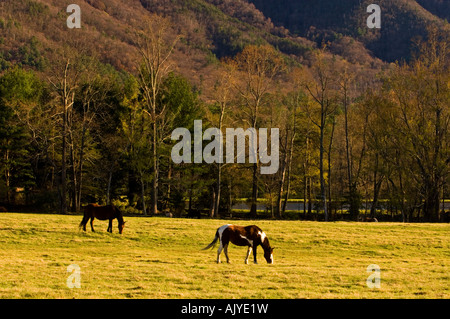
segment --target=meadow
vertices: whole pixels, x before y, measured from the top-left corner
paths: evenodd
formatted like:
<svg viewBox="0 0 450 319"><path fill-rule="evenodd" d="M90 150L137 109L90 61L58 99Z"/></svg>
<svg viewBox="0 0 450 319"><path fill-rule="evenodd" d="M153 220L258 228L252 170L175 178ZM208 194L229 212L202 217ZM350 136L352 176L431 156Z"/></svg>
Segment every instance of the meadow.
<svg viewBox="0 0 450 319"><path fill-rule="evenodd" d="M185 219L125 217L127 224L123 234L119 236L115 220L112 234L106 232L107 222L95 221L96 233L79 231L78 225L82 217L77 215L27 214L3 213L0 217L0 298L120 298L282 298L450 298L450 255L450 224L358 223L354 222L264 221L239 221L204 219ZM229 248L230 264L216 264L216 249L206 251L200 250L212 241L217 227L227 223L245 225L256 224L264 230L274 248L274 265L268 265L263 258L262 249L258 248L258 264L244 265L246 248L233 246ZM66 282L70 274L66 268L72 264L79 265L81 272L81 288L69 289ZM366 270L370 264L380 265L381 288L369 288L365 283L370 274Z"/></svg>

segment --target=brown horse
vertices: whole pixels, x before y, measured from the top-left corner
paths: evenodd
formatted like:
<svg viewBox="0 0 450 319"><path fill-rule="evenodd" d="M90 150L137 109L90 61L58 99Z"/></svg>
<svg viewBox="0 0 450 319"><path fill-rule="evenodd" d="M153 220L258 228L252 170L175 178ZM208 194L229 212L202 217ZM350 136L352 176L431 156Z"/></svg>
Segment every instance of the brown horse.
<svg viewBox="0 0 450 319"><path fill-rule="evenodd" d="M260 244L264 251L264 256L268 264L273 264L273 248L270 247L269 241L265 233L258 227L254 225L245 227L228 224L218 228L214 239L204 250L211 248L219 241L220 243L217 253L217 263L220 263L220 255L223 248L227 261L229 264L228 249L229 242L230 242L238 246L247 246L248 248L245 263L248 264L248 259L253 248L254 262L257 265L257 246Z"/></svg>
<svg viewBox="0 0 450 319"><path fill-rule="evenodd" d="M85 232L86 230L86 225L90 218L91 229L94 233L93 222L95 217L100 220L109 220L109 225L107 231L112 233L112 220L117 218L118 224L119 233L122 234L124 227L125 223L122 214L116 206L110 205L104 206L100 206L96 204L90 204L85 207L84 212L84 216L79 226L81 229L81 226Z"/></svg>

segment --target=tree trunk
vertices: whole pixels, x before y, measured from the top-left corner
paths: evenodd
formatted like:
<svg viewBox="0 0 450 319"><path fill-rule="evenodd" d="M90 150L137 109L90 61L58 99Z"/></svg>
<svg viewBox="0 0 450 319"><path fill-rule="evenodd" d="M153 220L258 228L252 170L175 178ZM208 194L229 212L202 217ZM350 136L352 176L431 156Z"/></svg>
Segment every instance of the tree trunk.
<svg viewBox="0 0 450 319"><path fill-rule="evenodd" d="M9 204L11 204L10 187L10 178L9 159L9 150L6 150L5 155L5 161L6 165L5 174L6 192L7 202Z"/></svg>
<svg viewBox="0 0 450 319"><path fill-rule="evenodd" d="M171 187L171 183L168 183L167 190L167 197L166 206L168 206L170 207L171 199L171 194L172 190ZM172 161L169 160L168 163L168 169L167 178L170 182L172 179ZM166 208L168 207L164 207Z"/></svg>
<svg viewBox="0 0 450 319"><path fill-rule="evenodd" d="M189 196L188 211L188 215L191 216L193 215L192 209L192 205L193 187L194 175L194 171L195 170L191 169L191 177L190 181L191 181L189 189Z"/></svg>
<svg viewBox="0 0 450 319"><path fill-rule="evenodd" d="M157 135L156 114L154 114L154 117L155 121L153 124L153 136L152 140L153 146L153 165L154 173L153 171L152 192L152 206L151 211L152 215L156 215L158 212L157 203L158 205L158 173L159 167L158 169L157 139Z"/></svg>
<svg viewBox="0 0 450 319"><path fill-rule="evenodd" d="M72 135L71 133L69 134L70 140L69 144L70 144L69 150L70 149L69 154L70 152L70 164L72 179L72 185L71 194L72 198L71 203L71 211L76 213L77 209L76 210L77 202L77 190L78 186L77 181L77 174L76 170L75 157L73 143Z"/></svg>
<svg viewBox="0 0 450 319"><path fill-rule="evenodd" d="M74 93L72 93L72 102L69 101L70 97L70 91L68 88L68 72L70 64L70 61L68 60L65 67L63 80L62 87L63 117L62 130L62 142L61 165L61 214L67 214L67 178L66 153L68 117L69 108L73 105L74 99Z"/></svg>
<svg viewBox="0 0 450 319"><path fill-rule="evenodd" d="M215 212L216 196L216 191L214 187L212 190L212 198L210 208L210 217L213 218L215 213L214 210Z"/></svg>
<svg viewBox="0 0 450 319"><path fill-rule="evenodd" d="M331 184L331 157L332 147L334 136L335 128L336 124L336 120L337 119L333 118L332 128L329 145L328 150L328 200L329 202L328 207L331 215L333 215L331 205L332 207Z"/></svg>
<svg viewBox="0 0 450 319"><path fill-rule="evenodd" d="M308 213L310 217L312 213L312 203L313 205L312 196L312 178L310 177L307 179L309 180L308 187Z"/></svg>
<svg viewBox="0 0 450 319"><path fill-rule="evenodd" d="M324 212L324 217L325 221L329 221L328 220L327 199L324 175L324 137L325 123L324 114L322 111L322 115L320 131L320 143L319 164L320 186L322 208Z"/></svg>
<svg viewBox="0 0 450 319"><path fill-rule="evenodd" d="M61 213L63 214L67 214L67 201L66 196L67 192L66 183L66 169L67 171L66 164L66 138L67 116L67 99L65 96L64 101L63 121L62 128L62 142L61 165ZM66 89L66 87L64 87L64 92Z"/></svg>
<svg viewBox="0 0 450 319"><path fill-rule="evenodd" d="M77 192L77 196L76 211L79 211L81 208L82 187L82 181L83 173L82 173L84 161L85 138L86 132L86 128L83 123L83 125L80 149L79 159L78 168L78 186L76 192Z"/></svg>
<svg viewBox="0 0 450 319"><path fill-rule="evenodd" d="M231 219L232 215L232 184L231 177L229 177L228 180L228 215Z"/></svg>
<svg viewBox="0 0 450 319"><path fill-rule="evenodd" d="M258 191L258 187L257 174L258 166L256 163L253 165L252 182L252 192L251 203L250 216L251 218L255 218L257 215L257 203Z"/></svg>
<svg viewBox="0 0 450 319"><path fill-rule="evenodd" d="M399 175L399 181L401 200L401 206L402 222L409 222L405 213L405 195L403 187L402 174L400 170Z"/></svg>
<svg viewBox="0 0 450 319"><path fill-rule="evenodd" d="M306 220L307 210L307 196L308 190L307 192L308 187L307 185L308 179L306 175L304 178L304 183L303 188L304 186L303 193L304 191L303 198L303 202L304 206L303 209L303 213Z"/></svg>
<svg viewBox="0 0 450 319"><path fill-rule="evenodd" d="M282 218L282 197L283 197L285 181L286 177L287 163L288 157L286 153L283 161L283 165L281 173L281 177L279 181L279 185L278 189L276 207L276 213L278 218Z"/></svg>
<svg viewBox="0 0 450 319"><path fill-rule="evenodd" d="M439 222L439 205L440 201L439 196L439 187L437 186L437 182L429 181L429 183L425 186L426 190L426 196L424 202L423 210L424 214L424 218L426 222Z"/></svg>
<svg viewBox="0 0 450 319"><path fill-rule="evenodd" d="M140 174L141 176L140 180L141 184L141 197L142 205L144 216L147 216L147 210L145 200L145 183L143 178L143 174L142 173ZM154 215L153 211L152 214Z"/></svg>
<svg viewBox="0 0 450 319"><path fill-rule="evenodd" d="M109 174L107 187L106 204L109 205L111 204L111 185L112 181L113 171L114 170L110 169Z"/></svg>
<svg viewBox="0 0 450 319"><path fill-rule="evenodd" d="M285 196L282 209L282 214L284 215L289 197L290 191L291 172L292 166L293 153L294 149L294 145L296 134L296 123L295 108L294 110L294 128L290 143L289 151L288 166L287 164L286 180L287 184L286 185L286 189Z"/></svg>
<svg viewBox="0 0 450 319"><path fill-rule="evenodd" d="M304 183L304 214L306 219L307 213L310 214L311 212L310 208L311 198L310 193L308 193L309 184L310 178L308 177L309 173L309 163L310 159L309 144L309 139L310 138L306 137L306 153L304 167L304 172L305 176Z"/></svg>
<svg viewBox="0 0 450 319"><path fill-rule="evenodd" d="M378 171L378 155L376 155L375 158L374 180L374 194L372 203L370 211L370 216L371 218L375 218L375 214L377 205L378 204L379 194L381 187L383 179L383 177L380 177L377 181Z"/></svg>
<svg viewBox="0 0 450 319"><path fill-rule="evenodd" d="M212 217L218 218L219 216L219 209L221 193L221 165L222 164L218 163L218 169L216 183L215 191L216 191L214 198L215 199L214 204L213 213Z"/></svg>
<svg viewBox="0 0 450 319"><path fill-rule="evenodd" d="M77 212L77 191L78 187L77 180L76 163L75 156L75 144L74 142L72 129L68 129L69 151L70 171L72 176L72 180L71 182L72 186L70 192L71 190L71 212ZM72 128L72 117L70 113L68 112L67 118L68 128Z"/></svg>
<svg viewBox="0 0 450 319"><path fill-rule="evenodd" d="M344 93L344 124L345 134L346 156L347 167L348 189L348 194L349 208L350 218L357 220L359 213L359 208L360 204L359 197L357 193L357 185L353 181L353 174L352 155L350 149L349 131L348 124L348 110L347 95L347 91L345 88Z"/></svg>
<svg viewBox="0 0 450 319"><path fill-rule="evenodd" d="M218 218L219 216L219 212L221 193L221 175L222 165L219 161L219 163L217 163L217 169L216 186L215 191L216 191L213 211L213 215L212 217ZM222 131L222 128L223 120L225 112L225 108L224 104L222 104L220 117L219 118L219 131ZM223 150L219 150L219 154L223 154Z"/></svg>

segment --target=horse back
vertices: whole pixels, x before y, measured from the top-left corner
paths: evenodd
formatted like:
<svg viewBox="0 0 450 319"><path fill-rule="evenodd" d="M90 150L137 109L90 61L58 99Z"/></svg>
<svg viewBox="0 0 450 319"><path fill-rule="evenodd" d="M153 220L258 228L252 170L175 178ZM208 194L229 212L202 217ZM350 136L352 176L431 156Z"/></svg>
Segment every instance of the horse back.
<svg viewBox="0 0 450 319"><path fill-rule="evenodd" d="M105 220L117 218L117 210L113 205L101 206L97 204L90 204L85 207L85 216L92 217L94 217L100 220Z"/></svg>
<svg viewBox="0 0 450 319"><path fill-rule="evenodd" d="M222 236L225 241L226 242L230 241L234 244L238 246L253 246L253 244L260 244L260 236L257 236L262 233L262 230L258 227L254 225L244 227L235 225L231 225L225 229Z"/></svg>

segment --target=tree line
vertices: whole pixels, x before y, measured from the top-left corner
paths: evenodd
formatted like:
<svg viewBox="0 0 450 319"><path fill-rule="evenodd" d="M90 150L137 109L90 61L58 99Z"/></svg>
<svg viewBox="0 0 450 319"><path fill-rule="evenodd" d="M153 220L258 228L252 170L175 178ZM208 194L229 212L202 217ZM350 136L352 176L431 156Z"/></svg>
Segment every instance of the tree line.
<svg viewBox="0 0 450 319"><path fill-rule="evenodd" d="M326 221L338 219L341 214L356 221L364 203L372 218L386 210L399 221L438 221L444 218L442 202L449 197L450 147L450 84L448 35L430 29L427 41L419 43L416 57L409 62L389 65L383 70L363 69L327 52L325 47L312 52L309 60L300 65L268 45L249 45L232 57L223 58L217 65L217 70L206 94L178 72L173 57L179 39L176 35L167 37L167 28L161 24L135 35L140 58L135 74L99 63L99 58L62 50L45 73L12 65L0 76L0 201L7 206L22 204L41 210L51 210L63 213L76 212L89 202L120 205L128 212L154 215L167 210L177 216L204 210L210 217L231 216L233 204L243 199L249 203L248 218L258 218L257 202L265 202L271 218L286 218L289 199L297 199L305 203L298 217L319 216ZM203 119L204 128L279 128L280 169L274 175L260 175L260 162L249 164L173 164L171 150L176 141L171 140L171 132L180 126L193 130L194 120Z"/></svg>

